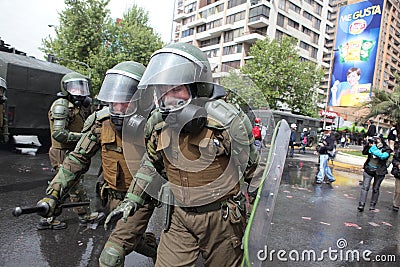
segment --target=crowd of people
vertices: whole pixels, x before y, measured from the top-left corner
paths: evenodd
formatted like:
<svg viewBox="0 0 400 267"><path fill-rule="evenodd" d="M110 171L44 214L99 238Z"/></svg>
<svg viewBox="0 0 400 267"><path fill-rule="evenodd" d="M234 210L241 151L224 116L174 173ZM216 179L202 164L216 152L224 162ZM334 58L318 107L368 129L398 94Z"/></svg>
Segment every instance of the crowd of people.
<svg viewBox="0 0 400 267"><path fill-rule="evenodd" d="M395 178L395 186L392 210L398 212L400 205L400 151L399 140L397 134L396 125L393 125L389 131L387 138L384 138L382 134L378 134L377 128L372 119L368 119L368 130L364 135L362 145L362 154L368 156L363 165L363 178L360 182L361 187L359 200L357 208L359 212L363 212L366 204L370 187L372 190L369 207L371 211L375 210L379 198L380 188L382 182L390 169L390 165L392 165L391 173ZM348 147L349 143L349 136L343 135L338 139L334 132L332 131L331 126L326 126L322 129L323 133L314 152L318 157L318 172L315 179L315 184L320 184L325 181L329 184L335 181L332 171L328 164L329 159L334 159L337 144L344 148ZM294 122L291 126L291 134L288 152L288 157L293 157L294 151L294 147L300 143L301 147L298 152L300 154L303 147L304 133L306 129L300 134L300 139L297 139L297 126Z"/></svg>

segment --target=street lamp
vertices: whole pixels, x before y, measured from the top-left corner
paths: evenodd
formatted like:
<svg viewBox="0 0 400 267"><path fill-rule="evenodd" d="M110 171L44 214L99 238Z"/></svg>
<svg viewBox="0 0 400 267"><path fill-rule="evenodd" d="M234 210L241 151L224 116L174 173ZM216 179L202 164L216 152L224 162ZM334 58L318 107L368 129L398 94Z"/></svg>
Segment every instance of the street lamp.
<svg viewBox="0 0 400 267"><path fill-rule="evenodd" d="M329 71L328 76L329 74L328 86L326 98L325 103L324 111L323 128L324 129L326 125L326 117L328 105L330 90L331 84L332 74L334 59L334 52L339 50L337 49L332 49L331 56L331 61L329 67Z"/></svg>

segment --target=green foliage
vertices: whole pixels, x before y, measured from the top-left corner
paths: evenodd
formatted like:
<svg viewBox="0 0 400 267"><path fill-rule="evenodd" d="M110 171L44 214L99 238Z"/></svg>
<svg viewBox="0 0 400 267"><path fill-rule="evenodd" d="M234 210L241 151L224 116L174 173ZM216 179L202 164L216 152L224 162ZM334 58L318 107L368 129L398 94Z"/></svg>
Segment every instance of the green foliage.
<svg viewBox="0 0 400 267"><path fill-rule="evenodd" d="M41 49L44 53L55 55L58 63L86 75L90 75L87 66L88 64L91 70L92 94L94 95L98 93L107 70L120 62L129 60L140 62L146 66L152 53L163 46L160 36L153 31L149 24L148 12L138 6L134 5L129 9L125 11L121 20L115 21L110 18L110 11L106 8L110 0L65 0L66 8L59 14L60 18L60 24L55 28L56 32L56 36L54 39L50 37L43 39Z"/></svg>
<svg viewBox="0 0 400 267"><path fill-rule="evenodd" d="M221 77L221 85L230 90L230 94L228 96L230 102L237 104L243 108L241 109L247 110L246 106L250 106L253 109L268 108L268 104L261 91L255 84L250 78L244 75L237 70L232 69L227 76Z"/></svg>
<svg viewBox="0 0 400 267"><path fill-rule="evenodd" d="M379 115L383 116L397 124L397 129L400 130L400 86L398 82L400 78L398 74L393 74L395 75L396 83L397 84L392 91L386 91L382 89L375 88L373 91L373 95L370 102L366 102L361 105L359 109L363 109L367 108L370 112L363 118L366 120L369 118L375 117Z"/></svg>
<svg viewBox="0 0 400 267"><path fill-rule="evenodd" d="M268 101L269 106L273 109L277 109L282 104L287 104L294 112L310 116L315 116L317 108L317 88L324 75L324 71L315 64L308 61L302 61L298 53L299 52L296 46L297 40L290 37L286 37L279 40L273 40L271 41L267 38L262 41L257 41L250 49L249 56L253 57L251 58L242 69L243 73L248 75L261 90Z"/></svg>

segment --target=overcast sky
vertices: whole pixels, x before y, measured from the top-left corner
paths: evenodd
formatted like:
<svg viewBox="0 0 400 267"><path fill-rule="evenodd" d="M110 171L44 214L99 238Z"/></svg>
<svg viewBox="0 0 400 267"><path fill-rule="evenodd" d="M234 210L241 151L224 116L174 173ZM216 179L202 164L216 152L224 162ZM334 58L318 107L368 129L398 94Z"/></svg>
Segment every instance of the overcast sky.
<svg viewBox="0 0 400 267"><path fill-rule="evenodd" d="M59 25L58 13L64 9L64 0L0 0L0 37L4 42L21 51L26 52L28 56L33 56L39 59L44 59L44 54L38 49L41 45L42 39L54 33L54 29L47 25ZM150 23L156 32L160 34L163 41L169 43L171 38L171 29L174 4L174 0L111 0L107 8L110 9L112 18L122 17L122 14L135 3L149 12Z"/></svg>

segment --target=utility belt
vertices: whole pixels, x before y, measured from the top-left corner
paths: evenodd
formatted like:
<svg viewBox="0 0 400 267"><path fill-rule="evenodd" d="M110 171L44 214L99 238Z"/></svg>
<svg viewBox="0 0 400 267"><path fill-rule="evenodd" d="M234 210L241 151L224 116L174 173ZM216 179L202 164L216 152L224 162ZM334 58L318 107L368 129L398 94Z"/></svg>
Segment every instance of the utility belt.
<svg viewBox="0 0 400 267"><path fill-rule="evenodd" d="M192 207L181 207L181 209L187 212L196 213L204 213L212 211L218 210L227 206L227 199L223 200L222 200L210 203L205 205Z"/></svg>
<svg viewBox="0 0 400 267"><path fill-rule="evenodd" d="M107 189L108 192L107 192L110 198L113 199L120 200L124 200L125 198L126 192L117 191L110 188Z"/></svg>

